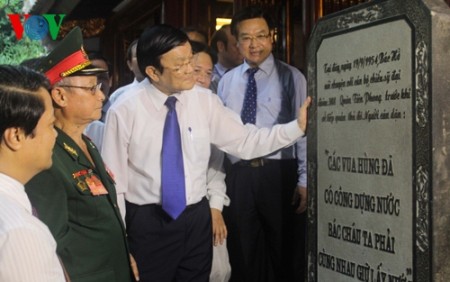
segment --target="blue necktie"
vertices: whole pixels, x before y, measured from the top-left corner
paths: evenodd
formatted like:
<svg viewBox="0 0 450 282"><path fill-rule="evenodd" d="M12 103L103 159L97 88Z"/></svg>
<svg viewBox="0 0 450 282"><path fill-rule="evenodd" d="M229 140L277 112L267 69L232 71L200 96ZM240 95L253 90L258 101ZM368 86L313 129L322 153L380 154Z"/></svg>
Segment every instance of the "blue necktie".
<svg viewBox="0 0 450 282"><path fill-rule="evenodd" d="M257 97L257 91L256 82L254 76L258 69L259 68L251 68L246 71L248 74L248 80L242 109L241 114L241 119L244 124L249 123L255 124L256 120Z"/></svg>
<svg viewBox="0 0 450 282"><path fill-rule="evenodd" d="M185 180L180 131L175 105L177 100L174 96L169 96L165 103L169 110L166 117L163 134L162 155L162 175L161 179L162 193L162 208L168 214L174 219L175 219L182 213L186 206L185 185Z"/></svg>

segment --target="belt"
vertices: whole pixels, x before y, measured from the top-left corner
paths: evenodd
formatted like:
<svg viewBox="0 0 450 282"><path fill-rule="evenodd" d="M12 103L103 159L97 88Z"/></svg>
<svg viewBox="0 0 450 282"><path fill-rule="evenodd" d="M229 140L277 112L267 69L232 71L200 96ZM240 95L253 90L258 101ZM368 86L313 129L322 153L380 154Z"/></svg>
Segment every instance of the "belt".
<svg viewBox="0 0 450 282"><path fill-rule="evenodd" d="M162 210L162 206L161 203L144 204L142 205L135 204L128 201L124 201L127 203L125 204L135 208L161 208ZM195 207L200 205L204 202L208 200L207 199L206 197L203 197L200 201L189 205L186 205L186 210L188 209L195 208Z"/></svg>
<svg viewBox="0 0 450 282"><path fill-rule="evenodd" d="M242 160L237 162L236 165L248 167L262 167L268 164L269 163L273 162L276 160L261 158L254 158L256 159L248 160Z"/></svg>

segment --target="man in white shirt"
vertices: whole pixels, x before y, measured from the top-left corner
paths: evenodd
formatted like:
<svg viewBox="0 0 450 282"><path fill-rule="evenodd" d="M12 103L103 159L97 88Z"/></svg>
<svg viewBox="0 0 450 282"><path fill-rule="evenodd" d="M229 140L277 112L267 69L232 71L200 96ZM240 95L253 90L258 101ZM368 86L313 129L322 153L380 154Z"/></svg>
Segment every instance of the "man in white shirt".
<svg viewBox="0 0 450 282"><path fill-rule="evenodd" d="M210 206L215 197L210 197L210 204L206 201L207 187L207 174L211 143L223 151L247 159L258 157L292 144L299 138L303 136L306 129L307 109L310 103L309 97L300 110L298 119L283 125L277 125L271 129L263 128L259 129L251 125L244 126L237 115L223 105L219 98L209 90L195 85L192 62L192 48L185 33L168 25L157 25L145 30L139 39L137 53L140 70L149 78L133 88L133 95L120 101L111 107L107 116L102 154L104 159L116 176L116 185L119 201L126 201L126 221L128 238L131 252L135 258L140 272L140 281L208 281L211 268L212 246L212 231ZM182 154L174 163L184 166L184 173L162 170L164 164L163 143L166 117L168 112L169 102L175 102L176 116L178 120ZM170 215L165 206L165 193L164 184L170 181L165 178L167 172L174 179L183 181L175 195L185 207L179 215Z"/></svg>
<svg viewBox="0 0 450 282"><path fill-rule="evenodd" d="M46 78L42 75L23 67L0 65L0 72L0 208L0 281L35 281L40 282L65 281L63 270L56 254L56 243L47 227L32 214L32 207L24 189L24 184L30 180L35 174L50 167L52 163L52 153L57 133L53 127L54 123L53 107L48 90L49 84Z"/></svg>
<svg viewBox="0 0 450 282"><path fill-rule="evenodd" d="M132 71L134 75L134 79L132 83L123 86L117 89L113 92L109 98L109 101L111 105L115 103L124 93L127 93L128 89L136 85L140 82L145 78L140 72L137 60L136 54L136 50L138 42L138 38L132 42L130 44L127 50L127 65L131 72Z"/></svg>

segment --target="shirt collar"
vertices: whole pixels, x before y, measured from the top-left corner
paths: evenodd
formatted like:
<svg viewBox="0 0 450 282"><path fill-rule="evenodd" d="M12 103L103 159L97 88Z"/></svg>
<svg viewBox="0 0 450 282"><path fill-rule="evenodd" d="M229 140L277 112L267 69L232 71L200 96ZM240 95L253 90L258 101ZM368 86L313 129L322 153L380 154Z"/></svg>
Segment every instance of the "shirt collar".
<svg viewBox="0 0 450 282"><path fill-rule="evenodd" d="M259 70L258 72L262 71L264 74L269 75L270 75L274 68L274 59L273 54L271 54L258 66ZM245 60L244 63L242 65L241 72L242 77L246 71L251 67Z"/></svg>
<svg viewBox="0 0 450 282"><path fill-rule="evenodd" d="M88 160L83 152L76 142L68 135L64 131L57 127L55 127L58 133L56 140L56 143L74 160L83 165L87 167L92 167L92 164ZM92 149L96 148L95 144L85 135L83 133L82 138L86 144L90 153Z"/></svg>
<svg viewBox="0 0 450 282"><path fill-rule="evenodd" d="M214 67L214 71L218 76L220 78L224 75L227 70L227 68L226 68L222 65L220 63L216 63Z"/></svg>
<svg viewBox="0 0 450 282"><path fill-rule="evenodd" d="M20 182L13 178L5 174L0 173L0 193L5 194L15 202L22 206L28 213L32 214L31 204L25 190L24 186Z"/></svg>
<svg viewBox="0 0 450 282"><path fill-rule="evenodd" d="M56 143L65 150L72 159L77 160L79 159L80 155L80 153L78 149L79 148L78 146L64 131L57 127L55 127L55 128L58 133L56 140Z"/></svg>
<svg viewBox="0 0 450 282"><path fill-rule="evenodd" d="M133 86L138 84L139 82L135 77L133 81L130 85L132 85Z"/></svg>
<svg viewBox="0 0 450 282"><path fill-rule="evenodd" d="M146 90L151 100L155 106L158 111L165 107L165 103L168 97L165 93L162 92L157 88L148 80L145 80L141 82ZM172 94L171 96L175 96L180 103L183 104L183 93L186 91L182 91L182 92Z"/></svg>

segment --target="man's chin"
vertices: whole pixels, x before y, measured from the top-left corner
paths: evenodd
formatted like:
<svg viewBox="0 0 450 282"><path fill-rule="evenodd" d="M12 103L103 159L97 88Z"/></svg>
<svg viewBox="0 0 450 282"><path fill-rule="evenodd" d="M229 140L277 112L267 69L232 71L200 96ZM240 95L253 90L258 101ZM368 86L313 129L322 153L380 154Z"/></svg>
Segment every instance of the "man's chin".
<svg viewBox="0 0 450 282"><path fill-rule="evenodd" d="M51 157L49 161L47 164L43 169L44 170L48 169L52 167L53 161Z"/></svg>
<svg viewBox="0 0 450 282"><path fill-rule="evenodd" d="M181 90L189 90L193 88L195 84L195 83L194 79L192 82L186 82L183 86L184 89Z"/></svg>

